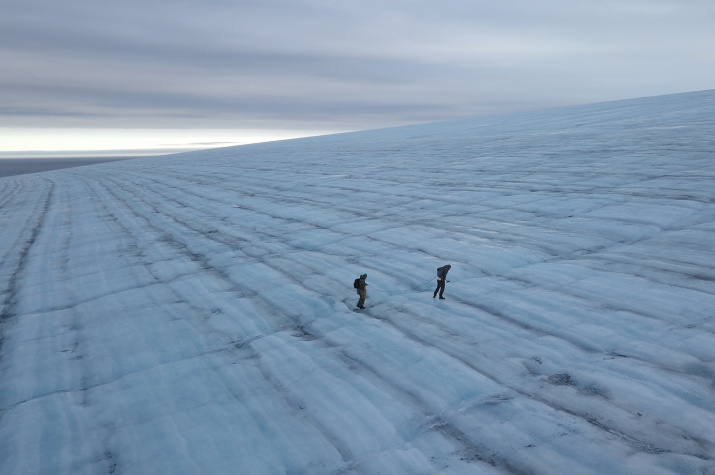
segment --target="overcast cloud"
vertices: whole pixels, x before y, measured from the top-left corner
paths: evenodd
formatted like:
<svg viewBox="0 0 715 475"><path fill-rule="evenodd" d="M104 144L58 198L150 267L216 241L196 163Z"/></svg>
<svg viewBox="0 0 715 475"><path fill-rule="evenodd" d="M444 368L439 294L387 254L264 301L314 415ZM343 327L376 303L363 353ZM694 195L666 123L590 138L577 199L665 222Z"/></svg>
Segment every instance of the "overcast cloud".
<svg viewBox="0 0 715 475"><path fill-rule="evenodd" d="M266 0L244 1L214 0L0 0L0 127L63 127L266 128L339 130L360 129L589 102L715 88L715 2L711 0L513 0L505 3L488 0L424 1L416 0Z"/></svg>

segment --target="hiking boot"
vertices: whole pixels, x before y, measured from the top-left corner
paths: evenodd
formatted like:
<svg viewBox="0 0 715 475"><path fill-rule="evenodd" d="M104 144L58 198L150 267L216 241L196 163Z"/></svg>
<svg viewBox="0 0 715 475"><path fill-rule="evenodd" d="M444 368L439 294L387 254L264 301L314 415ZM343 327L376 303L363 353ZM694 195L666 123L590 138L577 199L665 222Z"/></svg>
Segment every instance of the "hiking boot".
<svg viewBox="0 0 715 475"><path fill-rule="evenodd" d="M439 299L446 299L444 297L440 296Z"/></svg>

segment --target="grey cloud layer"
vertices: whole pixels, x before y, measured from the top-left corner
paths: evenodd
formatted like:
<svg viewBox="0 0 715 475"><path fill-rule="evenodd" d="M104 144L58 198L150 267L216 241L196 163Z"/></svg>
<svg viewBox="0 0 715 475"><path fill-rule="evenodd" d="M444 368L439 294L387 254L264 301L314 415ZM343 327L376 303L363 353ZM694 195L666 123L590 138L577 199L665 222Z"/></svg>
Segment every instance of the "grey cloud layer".
<svg viewBox="0 0 715 475"><path fill-rule="evenodd" d="M715 70L714 1L634 0L583 2L555 0L536 2L522 0L503 5L485 1L281 1L206 1L126 0L119 2L27 0L0 0L0 105L0 126L83 125L100 121L108 127L133 122L138 126L240 126L257 122L299 126L331 125L337 128L361 128L536 107L711 88Z"/></svg>

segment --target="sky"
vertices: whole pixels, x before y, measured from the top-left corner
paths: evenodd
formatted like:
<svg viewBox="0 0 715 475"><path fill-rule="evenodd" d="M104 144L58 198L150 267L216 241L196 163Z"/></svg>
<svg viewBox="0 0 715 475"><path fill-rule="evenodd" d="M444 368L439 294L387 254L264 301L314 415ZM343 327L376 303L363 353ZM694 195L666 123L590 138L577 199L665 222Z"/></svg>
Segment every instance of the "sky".
<svg viewBox="0 0 715 475"><path fill-rule="evenodd" d="M303 0L299 2L283 0L128 0L109 2L82 0L0 0L0 153L25 151L200 148L353 130L359 130L645 96L711 89L715 86L715 4L712 0L604 0L599 2L562 0L492 2L485 0L426 1L420 0Z"/></svg>

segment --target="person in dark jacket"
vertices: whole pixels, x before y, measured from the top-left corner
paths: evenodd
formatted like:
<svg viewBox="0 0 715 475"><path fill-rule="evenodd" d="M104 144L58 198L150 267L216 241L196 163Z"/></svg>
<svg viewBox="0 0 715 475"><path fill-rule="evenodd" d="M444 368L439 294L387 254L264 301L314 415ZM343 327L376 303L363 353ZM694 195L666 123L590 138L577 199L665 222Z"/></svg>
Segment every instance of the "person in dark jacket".
<svg viewBox="0 0 715 475"><path fill-rule="evenodd" d="M435 298L439 291L439 298L444 300L443 294L445 289L445 285L447 281L446 278L448 272L451 268L451 265L446 265L437 269L437 287L434 292L433 298Z"/></svg>
<svg viewBox="0 0 715 475"><path fill-rule="evenodd" d="M356 307L362 309L366 308L364 306L365 300L367 296L367 292L366 288L368 284L365 283L368 274L362 274L360 277L358 286L357 293L360 297Z"/></svg>

